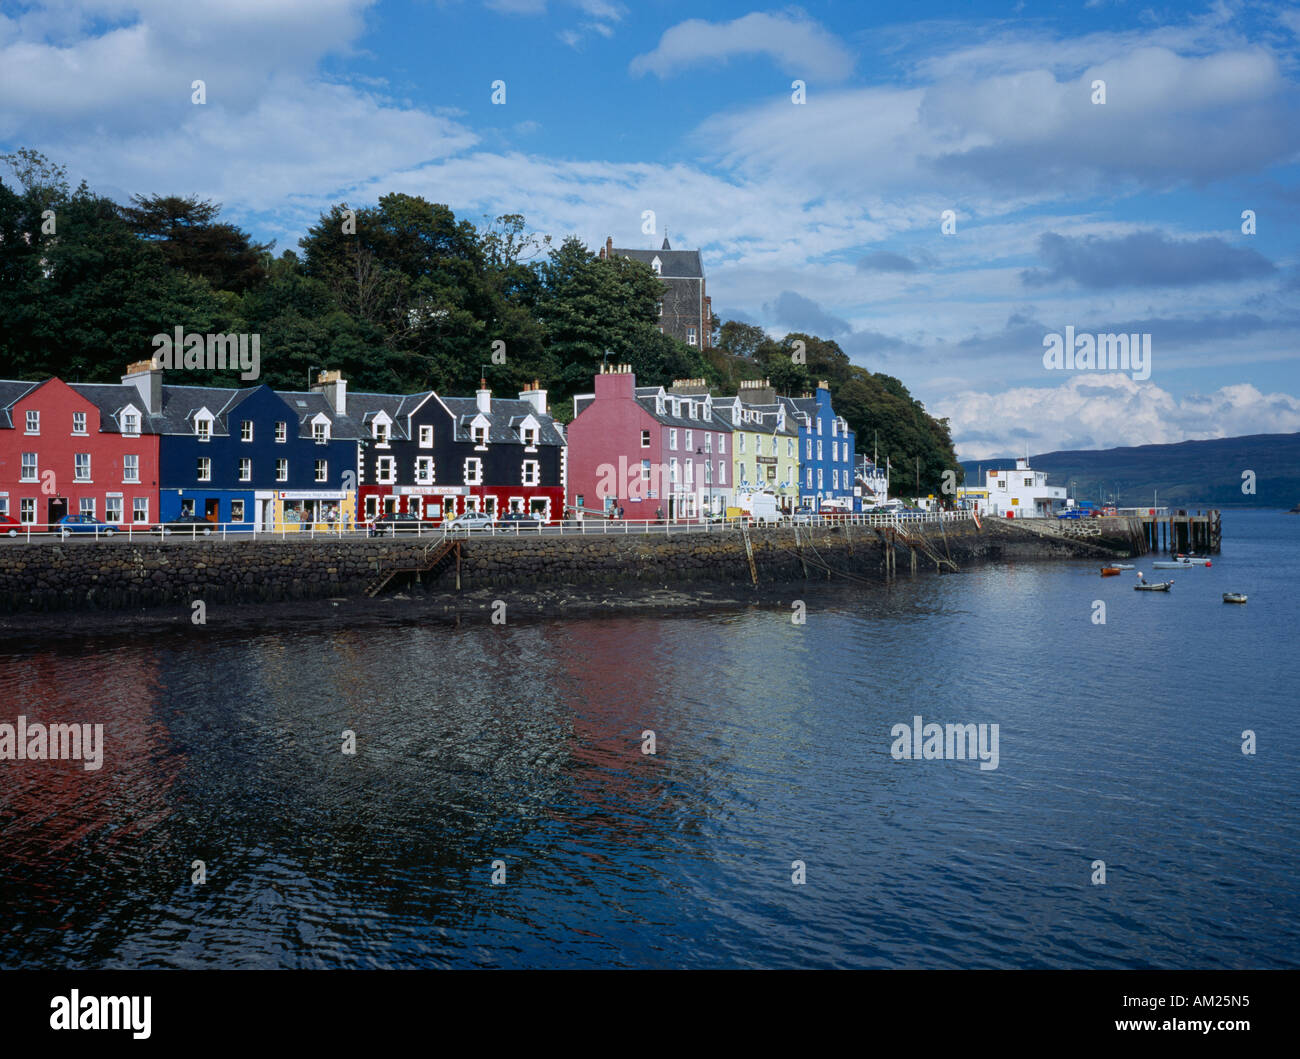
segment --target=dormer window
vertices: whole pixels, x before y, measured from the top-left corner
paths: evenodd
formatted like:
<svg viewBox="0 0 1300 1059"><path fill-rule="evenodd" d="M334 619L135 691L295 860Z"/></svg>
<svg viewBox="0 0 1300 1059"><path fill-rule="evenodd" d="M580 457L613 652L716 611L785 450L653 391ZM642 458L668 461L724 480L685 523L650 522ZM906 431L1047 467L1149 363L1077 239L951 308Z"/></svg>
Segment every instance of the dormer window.
<svg viewBox="0 0 1300 1059"><path fill-rule="evenodd" d="M138 415L133 412L129 412L123 415L122 424L122 432L125 434L138 434L140 430L140 420Z"/></svg>
<svg viewBox="0 0 1300 1059"><path fill-rule="evenodd" d="M329 440L329 426L328 422L322 421L313 422L313 437L316 444L326 444Z"/></svg>
<svg viewBox="0 0 1300 1059"><path fill-rule="evenodd" d="M538 443L538 436L539 432L537 428L533 427L526 427L523 431L523 439L526 446L535 448Z"/></svg>
<svg viewBox="0 0 1300 1059"><path fill-rule="evenodd" d="M389 436L390 426L388 422L376 420L372 427L372 436L379 445L387 445L389 442Z"/></svg>
<svg viewBox="0 0 1300 1059"><path fill-rule="evenodd" d="M471 439L475 445L487 445L488 429L485 425L477 424L471 425Z"/></svg>
<svg viewBox="0 0 1300 1059"><path fill-rule="evenodd" d="M212 422L209 417L196 418L195 427L197 437L200 442L207 442L211 440L211 432Z"/></svg>
<svg viewBox="0 0 1300 1059"><path fill-rule="evenodd" d="M651 267L656 275L661 275L662 271L662 261L656 254L651 263Z"/></svg>

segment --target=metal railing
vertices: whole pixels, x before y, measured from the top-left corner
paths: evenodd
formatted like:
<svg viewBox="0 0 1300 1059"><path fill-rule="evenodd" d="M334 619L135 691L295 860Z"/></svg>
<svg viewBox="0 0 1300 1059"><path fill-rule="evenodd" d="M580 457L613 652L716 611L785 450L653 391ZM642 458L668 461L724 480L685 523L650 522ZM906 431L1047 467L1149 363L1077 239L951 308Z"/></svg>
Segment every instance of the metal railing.
<svg viewBox="0 0 1300 1059"><path fill-rule="evenodd" d="M349 540L398 537L467 539L487 536L496 537L623 535L671 535L732 532L743 526L759 531L768 526L797 526L831 528L844 526L891 527L947 524L971 519L971 511L908 511L885 514L794 514L766 520L751 517L684 520L680 521L590 518L549 522L528 526L496 521L479 529L444 521L418 523L409 528L401 526L376 530L366 523L278 523L267 528L248 523L215 523L164 527L135 524L104 524L83 529L45 528L32 524L0 527L0 543L6 540L46 543L85 539L177 543L189 541L233 540L238 541L276 540L280 541Z"/></svg>

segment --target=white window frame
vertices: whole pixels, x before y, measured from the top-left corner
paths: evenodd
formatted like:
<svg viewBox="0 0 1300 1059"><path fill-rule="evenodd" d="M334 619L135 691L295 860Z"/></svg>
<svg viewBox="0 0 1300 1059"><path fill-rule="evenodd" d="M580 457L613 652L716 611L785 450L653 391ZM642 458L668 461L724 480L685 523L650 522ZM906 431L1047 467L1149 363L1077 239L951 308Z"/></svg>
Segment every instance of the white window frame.
<svg viewBox="0 0 1300 1059"><path fill-rule="evenodd" d="M203 482L211 482L211 457L198 457L196 465L196 481Z"/></svg>

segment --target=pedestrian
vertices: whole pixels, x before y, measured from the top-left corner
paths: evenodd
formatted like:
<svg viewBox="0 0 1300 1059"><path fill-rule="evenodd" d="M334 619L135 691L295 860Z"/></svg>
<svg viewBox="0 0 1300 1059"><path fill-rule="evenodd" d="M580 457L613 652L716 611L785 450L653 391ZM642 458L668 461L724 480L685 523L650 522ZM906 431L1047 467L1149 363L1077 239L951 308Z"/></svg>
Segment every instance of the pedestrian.
<svg viewBox="0 0 1300 1059"><path fill-rule="evenodd" d="M662 507L660 506L656 508L656 520L661 523L663 519L663 514Z"/></svg>
<svg viewBox="0 0 1300 1059"><path fill-rule="evenodd" d="M624 520L624 508L620 504L617 510L617 516L619 520Z"/></svg>

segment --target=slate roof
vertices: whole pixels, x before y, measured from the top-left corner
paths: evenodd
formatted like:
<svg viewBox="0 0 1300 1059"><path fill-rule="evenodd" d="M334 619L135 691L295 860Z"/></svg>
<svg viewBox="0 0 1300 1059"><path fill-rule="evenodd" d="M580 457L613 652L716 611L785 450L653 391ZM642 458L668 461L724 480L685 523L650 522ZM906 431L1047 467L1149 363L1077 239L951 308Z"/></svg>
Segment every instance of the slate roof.
<svg viewBox="0 0 1300 1059"><path fill-rule="evenodd" d="M476 398L462 397L445 397L441 399L455 417L457 441L471 441L470 425L482 414L489 420L488 443L522 443L522 437L519 428L530 413L539 425L538 445L564 445L564 438L549 414L539 414L527 399L492 398L489 413L480 413Z"/></svg>
<svg viewBox="0 0 1300 1059"><path fill-rule="evenodd" d="M700 252L696 250L672 250L668 249L644 250L625 248L613 248L613 254L639 261L650 267L655 257L660 258L661 266L660 277L666 279L680 278L693 279L703 278L704 274Z"/></svg>
<svg viewBox="0 0 1300 1059"><path fill-rule="evenodd" d="M12 413L12 405L35 388L44 383L40 382L0 380L0 427L7 428L13 428Z"/></svg>
<svg viewBox="0 0 1300 1059"><path fill-rule="evenodd" d="M145 434L158 433L156 417L148 414L139 391L134 385L87 383L69 383L70 388L93 404L100 413L100 430L106 433L120 433L119 413L130 404L141 414L140 430Z"/></svg>

